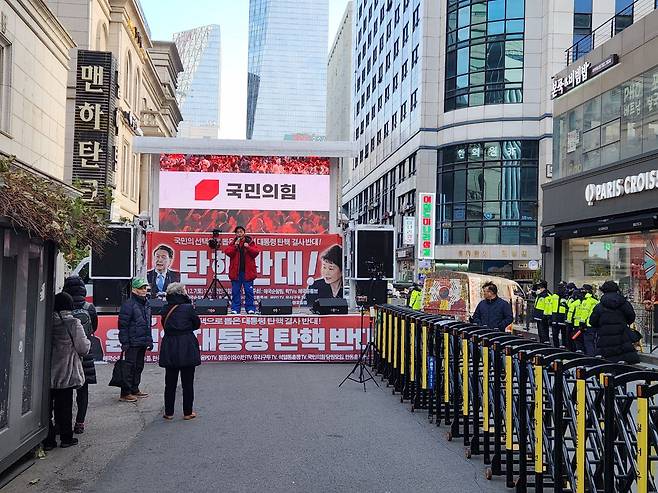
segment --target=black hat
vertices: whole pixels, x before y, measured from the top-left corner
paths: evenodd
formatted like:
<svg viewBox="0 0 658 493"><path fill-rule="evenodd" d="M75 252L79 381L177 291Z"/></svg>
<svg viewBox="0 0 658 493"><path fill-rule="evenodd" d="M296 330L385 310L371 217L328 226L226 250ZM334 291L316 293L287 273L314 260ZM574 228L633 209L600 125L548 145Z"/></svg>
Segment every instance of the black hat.
<svg viewBox="0 0 658 493"><path fill-rule="evenodd" d="M342 272L342 246L335 244L325 251L322 255L322 259L332 263L339 267Z"/></svg>
<svg viewBox="0 0 658 493"><path fill-rule="evenodd" d="M85 298L87 294L86 287L84 281L80 276L76 275L71 276L66 278L64 282L63 291L69 294L73 297L80 297Z"/></svg>
<svg viewBox="0 0 658 493"><path fill-rule="evenodd" d="M566 289L572 290L577 289L577 287L575 283L571 282L569 282L566 287L568 288Z"/></svg>
<svg viewBox="0 0 658 493"><path fill-rule="evenodd" d="M592 285L588 284L583 284L582 288L580 288L584 291L592 293L593 289Z"/></svg>
<svg viewBox="0 0 658 493"><path fill-rule="evenodd" d="M607 280L603 284L599 289L604 293L612 293L617 292L619 291L619 287L617 283L611 280Z"/></svg>
<svg viewBox="0 0 658 493"><path fill-rule="evenodd" d="M73 299L70 294L65 292L61 292L55 295L54 306L54 311L58 312L63 311L72 311L74 308Z"/></svg>
<svg viewBox="0 0 658 493"><path fill-rule="evenodd" d="M535 288L538 289L542 288L547 289L547 283L545 280L541 280L535 284Z"/></svg>

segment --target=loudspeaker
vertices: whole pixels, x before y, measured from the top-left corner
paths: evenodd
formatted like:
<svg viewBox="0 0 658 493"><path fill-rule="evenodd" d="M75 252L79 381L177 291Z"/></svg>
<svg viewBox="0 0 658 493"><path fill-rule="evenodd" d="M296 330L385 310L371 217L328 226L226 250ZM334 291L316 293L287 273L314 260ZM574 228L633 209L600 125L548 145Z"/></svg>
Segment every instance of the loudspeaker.
<svg viewBox="0 0 658 493"><path fill-rule="evenodd" d="M367 298L367 303L356 303L365 306L383 305L387 303L388 295L388 285L387 281L379 279L380 280L362 280L356 281L356 294L357 298L362 297Z"/></svg>
<svg viewBox="0 0 658 493"><path fill-rule="evenodd" d="M133 277L134 265L133 230L131 227L110 227L107 241L104 246L103 251L92 250L89 271L90 278L95 279L129 279Z"/></svg>
<svg viewBox="0 0 658 493"><path fill-rule="evenodd" d="M365 279L376 278L393 280L394 276L394 235L395 233L393 229L356 229L355 265L355 279Z"/></svg>
<svg viewBox="0 0 658 493"><path fill-rule="evenodd" d="M153 299L150 299L150 304L152 315L161 315L163 310L163 308L167 303L165 300L157 298Z"/></svg>
<svg viewBox="0 0 658 493"><path fill-rule="evenodd" d="M342 298L320 298L315 300L312 311L317 314L323 315L336 314L348 314L348 304L346 299Z"/></svg>
<svg viewBox="0 0 658 493"><path fill-rule="evenodd" d="M128 280L102 279L93 281L93 302L96 307L120 307L122 303L128 296Z"/></svg>
<svg viewBox="0 0 658 493"><path fill-rule="evenodd" d="M195 311L197 315L227 315L228 311L229 302L225 299L212 300L208 299L200 299L195 302Z"/></svg>
<svg viewBox="0 0 658 493"><path fill-rule="evenodd" d="M292 300L286 299L264 299L259 302L259 314L264 315L291 315L293 311L293 305Z"/></svg>

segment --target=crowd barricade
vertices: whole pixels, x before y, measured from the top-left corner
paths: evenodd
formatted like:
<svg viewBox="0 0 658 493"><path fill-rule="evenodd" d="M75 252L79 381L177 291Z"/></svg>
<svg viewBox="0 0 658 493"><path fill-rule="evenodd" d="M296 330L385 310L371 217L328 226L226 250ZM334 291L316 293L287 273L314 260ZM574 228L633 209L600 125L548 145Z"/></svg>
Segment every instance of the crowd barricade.
<svg viewBox="0 0 658 493"><path fill-rule="evenodd" d="M506 332L488 329L441 315L432 315L398 306L378 305L374 338L375 353L373 364L375 371L413 412L427 411L428 420L445 429L447 440L462 439L466 457L482 456L486 477L501 476L508 487L520 492L531 490L580 493L655 492L658 485L658 372L554 347Z"/></svg>

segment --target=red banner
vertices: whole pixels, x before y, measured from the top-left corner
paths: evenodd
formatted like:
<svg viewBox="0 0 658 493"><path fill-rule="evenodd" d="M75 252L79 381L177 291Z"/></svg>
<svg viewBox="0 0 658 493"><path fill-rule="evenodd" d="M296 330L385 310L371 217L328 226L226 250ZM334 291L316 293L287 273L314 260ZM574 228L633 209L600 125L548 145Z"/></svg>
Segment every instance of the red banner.
<svg viewBox="0 0 658 493"><path fill-rule="evenodd" d="M322 278L321 267L323 253L334 245L342 245L342 238L338 235L303 235L257 234L252 236L261 252L256 259L258 276L254 282L255 299L280 298L292 299L295 306L303 305L310 286ZM169 262L166 268L173 272L175 279L186 285L189 294L194 299L203 297L207 287L213 279L215 264L213 250L208 247L208 242L213 236L209 233L173 233L153 232L148 234L149 269L154 269L157 248L163 245L173 250L173 259L166 255L160 261ZM218 239L221 246L218 252L217 263L218 278L230 293L231 284L228 277L229 259L221 250L234 238L234 234L220 234Z"/></svg>
<svg viewBox="0 0 658 493"><path fill-rule="evenodd" d="M302 315L269 317L263 316L229 316L201 316L201 329L196 332L203 362L240 361L289 361L336 362L353 361L357 359L363 346L368 342L368 315L364 317L364 328L361 330L361 315L332 315L328 316ZM100 316L98 329L95 335L101 340L106 361L115 361L120 357L121 348L118 337L117 316ZM164 334L159 316L153 316L152 323L153 351L147 353L146 362L158 363L160 343Z"/></svg>

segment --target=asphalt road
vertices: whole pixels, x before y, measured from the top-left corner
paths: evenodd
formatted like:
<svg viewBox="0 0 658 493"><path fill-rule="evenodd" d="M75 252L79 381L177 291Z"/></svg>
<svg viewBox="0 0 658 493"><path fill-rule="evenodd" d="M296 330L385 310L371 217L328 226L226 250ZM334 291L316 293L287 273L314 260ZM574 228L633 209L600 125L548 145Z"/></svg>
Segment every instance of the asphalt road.
<svg viewBox="0 0 658 493"><path fill-rule="evenodd" d="M349 369L346 365L294 364L257 364L206 365L200 369L197 379L197 421L182 421L180 414L173 423L158 419L148 425L127 451L111 462L91 491L98 493L137 489L141 492L215 491L230 492L353 492L468 492L505 490L501 481L491 482L484 479L481 460L466 461L460 444L445 442L443 431L427 424L426 413L413 414L386 390L377 390L371 382L370 392L364 393L358 384L347 384L338 390L337 385Z"/></svg>

